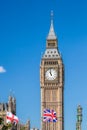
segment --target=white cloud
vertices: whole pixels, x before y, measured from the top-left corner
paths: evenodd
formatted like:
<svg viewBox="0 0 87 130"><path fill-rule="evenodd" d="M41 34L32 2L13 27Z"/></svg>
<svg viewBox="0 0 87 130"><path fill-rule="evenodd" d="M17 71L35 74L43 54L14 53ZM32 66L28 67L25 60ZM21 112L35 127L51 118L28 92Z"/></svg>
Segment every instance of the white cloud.
<svg viewBox="0 0 87 130"><path fill-rule="evenodd" d="M0 73L5 73L6 71L3 66L0 66Z"/></svg>

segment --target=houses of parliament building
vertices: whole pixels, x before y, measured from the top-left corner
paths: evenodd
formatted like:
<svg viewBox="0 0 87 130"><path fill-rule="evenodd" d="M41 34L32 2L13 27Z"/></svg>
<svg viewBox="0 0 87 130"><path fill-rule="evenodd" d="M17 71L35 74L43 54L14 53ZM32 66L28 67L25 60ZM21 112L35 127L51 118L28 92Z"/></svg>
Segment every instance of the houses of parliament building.
<svg viewBox="0 0 87 130"><path fill-rule="evenodd" d="M6 124L6 111L12 112L15 116L16 114L16 99L14 97L10 96L9 95L8 103L0 103L0 118L1 116L4 120L4 124ZM30 130L30 121L26 121L28 122L25 124L18 123L16 127L12 127L11 129L8 130L22 130L24 127L25 129L24 130ZM1 129L0 128L0 130L1 130Z"/></svg>

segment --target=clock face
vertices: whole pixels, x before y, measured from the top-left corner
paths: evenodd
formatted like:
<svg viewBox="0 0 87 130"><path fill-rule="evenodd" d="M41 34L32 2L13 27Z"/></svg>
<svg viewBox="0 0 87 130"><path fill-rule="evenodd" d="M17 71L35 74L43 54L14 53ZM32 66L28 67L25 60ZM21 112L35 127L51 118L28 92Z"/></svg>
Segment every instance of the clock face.
<svg viewBox="0 0 87 130"><path fill-rule="evenodd" d="M57 71L56 70L51 68L52 69L48 69L45 74L46 79L49 80L55 80L57 76Z"/></svg>

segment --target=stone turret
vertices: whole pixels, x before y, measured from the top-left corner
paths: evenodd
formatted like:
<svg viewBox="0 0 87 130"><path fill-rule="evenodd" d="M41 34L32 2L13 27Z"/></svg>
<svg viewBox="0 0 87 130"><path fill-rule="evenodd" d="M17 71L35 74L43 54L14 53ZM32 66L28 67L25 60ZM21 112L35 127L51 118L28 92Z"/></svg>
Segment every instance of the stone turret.
<svg viewBox="0 0 87 130"><path fill-rule="evenodd" d="M13 96L12 100L13 106L12 110L13 108L12 112L13 110L13 114L16 115L16 100Z"/></svg>
<svg viewBox="0 0 87 130"><path fill-rule="evenodd" d="M79 105L77 108L77 119L76 126L76 130L81 130L82 117L82 107Z"/></svg>
<svg viewBox="0 0 87 130"><path fill-rule="evenodd" d="M8 111L11 112L12 112L12 98L13 97L9 96L8 105Z"/></svg>
<svg viewBox="0 0 87 130"><path fill-rule="evenodd" d="M8 111L11 112L16 115L16 99L14 97L10 96L9 95L8 107Z"/></svg>
<svg viewBox="0 0 87 130"><path fill-rule="evenodd" d="M27 124L23 124L19 123L17 125L17 130L22 130L20 129L26 130L30 130L30 121L29 120L25 123Z"/></svg>

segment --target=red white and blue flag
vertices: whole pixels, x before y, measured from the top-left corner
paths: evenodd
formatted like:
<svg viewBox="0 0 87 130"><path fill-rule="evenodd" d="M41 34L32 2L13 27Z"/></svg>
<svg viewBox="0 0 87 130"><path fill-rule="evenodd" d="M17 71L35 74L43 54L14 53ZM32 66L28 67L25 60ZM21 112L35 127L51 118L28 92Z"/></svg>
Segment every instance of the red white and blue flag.
<svg viewBox="0 0 87 130"><path fill-rule="evenodd" d="M57 118L56 113L54 110L46 109L45 109L43 113L43 121L46 122L57 122Z"/></svg>

